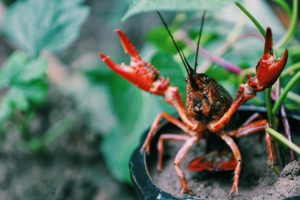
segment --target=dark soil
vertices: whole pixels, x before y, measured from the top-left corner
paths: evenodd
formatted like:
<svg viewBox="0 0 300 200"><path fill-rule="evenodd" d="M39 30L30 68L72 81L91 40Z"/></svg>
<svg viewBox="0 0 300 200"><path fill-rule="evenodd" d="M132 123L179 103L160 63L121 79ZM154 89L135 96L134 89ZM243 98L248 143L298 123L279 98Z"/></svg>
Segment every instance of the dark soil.
<svg viewBox="0 0 300 200"><path fill-rule="evenodd" d="M47 154L36 155L32 154L12 153L11 154L5 153L0 155L0 199L7 200L69 200L105 200L124 199L129 200L136 199L132 189L125 185L120 184L110 176L105 164L98 151L98 144L99 138L95 134L84 132L80 132L84 130L79 128L76 132L74 129L72 134L66 135L61 138L56 142L52 144L51 148Z"/></svg>
<svg viewBox="0 0 300 200"><path fill-rule="evenodd" d="M90 131L82 120L80 116L75 116L75 121L72 122L72 126L56 139L48 145L46 145L42 151L33 152L20 147L19 134L14 133L12 127L7 130L11 130L10 134L1 135L0 156L0 199L7 200L91 200L109 200L122 199L129 200L136 199L133 189L126 185L120 183L111 177L107 168L99 151L101 139L98 135ZM47 107L52 109L39 108L36 114L36 117L32 120L32 124L39 124L31 127L30 133L34 133L43 132L53 117L56 121L74 109L71 101L58 95L57 90L54 96L50 91ZM43 116L43 119L38 118Z"/></svg>
<svg viewBox="0 0 300 200"><path fill-rule="evenodd" d="M206 142L203 140L193 147L185 158L181 166L186 174L188 184L194 195L193 198L206 199L212 200L219 199L225 199L244 200L248 199L263 200L284 199L288 197L295 197L294 199L300 199L300 161L295 161L291 162L284 167L281 172L278 166L272 169L268 167L266 148L264 140L260 141L262 135L258 134L239 139L237 142L241 152L243 160L242 172L239 187L239 193L229 197L229 192L231 188L233 177L233 172L210 172L206 171L198 172L189 171L187 168L188 163L196 157L205 153ZM181 186L174 170L173 159L182 145L182 142L178 141L169 141L165 143L165 155L164 168L162 172L157 172L156 167L157 160L155 154L156 153L149 155L150 172L153 182L164 191L170 193L177 198L189 197L181 194ZM154 145L152 149L156 149Z"/></svg>

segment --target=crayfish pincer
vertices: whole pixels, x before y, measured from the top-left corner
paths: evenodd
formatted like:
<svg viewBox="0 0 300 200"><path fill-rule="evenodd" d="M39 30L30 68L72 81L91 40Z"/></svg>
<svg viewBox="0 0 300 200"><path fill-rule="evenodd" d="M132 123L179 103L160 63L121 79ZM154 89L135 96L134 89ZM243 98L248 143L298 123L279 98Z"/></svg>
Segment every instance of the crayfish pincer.
<svg viewBox="0 0 300 200"><path fill-rule="evenodd" d="M256 67L256 74L245 83L241 84L234 99L231 98L228 92L211 77L201 73L196 72L199 43L202 34L204 14L202 18L197 47L195 66L191 67L182 51L177 44L161 15L158 13L176 48L180 56L187 73L186 98L186 105L184 102L178 88L170 84L169 78L162 77L155 67L142 59L135 48L124 33L120 30L116 30L124 49L131 57L131 61L129 65L123 64L116 64L107 56L100 52L99 56L110 68L121 76L141 89L156 95L163 96L164 100L175 108L179 114L180 120L165 112L158 114L153 123L146 139L140 151L149 153L151 141L158 128L162 118L173 124L182 130L185 134L162 134L159 139L158 144L158 170L162 170L163 166L163 152L164 154L163 142L167 140L179 140L185 142L178 152L174 160L175 170L181 184L184 193L189 193L191 192L180 164L191 147L202 139L205 139L205 133L214 134L221 138L230 148L233 154L233 159L229 161L215 161L215 163L209 163L205 157L198 161L197 165L202 165L202 169L234 170L234 176L233 183L230 193L238 192L238 186L240 177L242 157L238 147L233 138L239 138L260 132L265 129L267 122L265 119L252 118L238 128L233 130L223 128L230 123L232 117L240 106L250 99L256 96L257 92L262 91L266 88L271 86L277 80L287 61L289 51L285 50L282 58L278 60L274 57L272 49L272 33L270 28L267 28L263 55L259 60ZM265 137L267 146L269 163L273 163L276 160L273 148L273 144L270 137L266 132Z"/></svg>

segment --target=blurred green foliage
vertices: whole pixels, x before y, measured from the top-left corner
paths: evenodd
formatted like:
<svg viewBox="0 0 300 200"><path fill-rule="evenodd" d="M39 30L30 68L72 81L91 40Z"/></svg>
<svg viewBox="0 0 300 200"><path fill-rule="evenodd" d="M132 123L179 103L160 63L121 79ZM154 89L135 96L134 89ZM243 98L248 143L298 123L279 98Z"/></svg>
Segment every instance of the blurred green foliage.
<svg viewBox="0 0 300 200"><path fill-rule="evenodd" d="M3 26L3 31L14 44L33 55L38 55L43 50L49 50L53 52L61 51L70 45L79 35L80 27L87 17L89 12L89 8L82 5L83 0L63 0L65 1L57 0L28 0L24 1L19 1L9 7L5 15Z"/></svg>
<svg viewBox="0 0 300 200"><path fill-rule="evenodd" d="M225 6L233 2L231 1L233 0L212 0L208 1L204 0L187 0L183 1L179 0L167 0L169 1L154 0L150 1L146 0L133 0L130 6L130 7L125 14L123 18L123 20L125 20L131 16L137 14L145 12L160 10L161 11L165 10L174 11L184 11L203 10L216 11Z"/></svg>
<svg viewBox="0 0 300 200"><path fill-rule="evenodd" d="M63 0L65 1L55 0L51 1L45 0L22 0L8 3L6 9L2 26L1 31L8 41L7 44L13 44L12 48L18 48L9 57L5 64L0 69L0 90L1 94L0 105L0 123L4 124L6 120L15 120L16 125L19 129L21 135L28 141L29 149L36 151L42 147L43 140L48 141L53 141L46 138L54 138L52 132L46 132L42 139L35 138L31 134L27 132L31 122L32 116L39 105L44 101L48 91L48 61L40 54L45 50L52 52L58 52L67 48L79 35L81 26L86 19L89 13L89 8L83 4L85 0Z"/></svg>
<svg viewBox="0 0 300 200"><path fill-rule="evenodd" d="M1 97L0 108L0 123L16 112L26 112L30 110L34 104L39 104L43 99L47 91L46 75L47 73L47 63L45 59L41 58L33 58L22 52L17 51L12 54L7 62L2 67L0 71L0 89L5 90L5 95Z"/></svg>

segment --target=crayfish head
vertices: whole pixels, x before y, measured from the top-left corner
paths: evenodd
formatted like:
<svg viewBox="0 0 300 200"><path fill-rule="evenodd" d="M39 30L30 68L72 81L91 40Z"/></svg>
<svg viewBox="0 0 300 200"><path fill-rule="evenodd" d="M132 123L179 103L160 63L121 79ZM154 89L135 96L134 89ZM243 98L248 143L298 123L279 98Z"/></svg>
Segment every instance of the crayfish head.
<svg viewBox="0 0 300 200"><path fill-rule="evenodd" d="M207 89L207 88L212 80L212 78L202 73L196 74L198 73L189 73L186 80L187 82L187 87L194 91L201 91Z"/></svg>
<svg viewBox="0 0 300 200"><path fill-rule="evenodd" d="M256 68L256 76L250 78L248 82L248 85L253 88L255 92L264 90L265 88L270 87L275 83L286 64L288 57L288 50L286 49L281 59L276 59L273 52L273 46L272 33L270 28L267 28L266 35L265 45L264 49L264 53L263 55L258 62Z"/></svg>
<svg viewBox="0 0 300 200"><path fill-rule="evenodd" d="M212 120L217 119L223 115L230 105L232 100L228 92L221 86L212 78L202 73L198 74L197 73L188 75L187 80L187 84L186 88L187 94L187 98L186 102L187 106L187 111L190 118L196 120L194 121L199 121L205 124Z"/></svg>

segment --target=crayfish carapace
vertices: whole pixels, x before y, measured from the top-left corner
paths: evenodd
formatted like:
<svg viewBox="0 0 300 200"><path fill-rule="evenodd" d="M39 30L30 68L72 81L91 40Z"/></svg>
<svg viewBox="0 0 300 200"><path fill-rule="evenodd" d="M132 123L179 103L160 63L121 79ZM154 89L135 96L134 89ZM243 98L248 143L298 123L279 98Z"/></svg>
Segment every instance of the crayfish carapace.
<svg viewBox="0 0 300 200"><path fill-rule="evenodd" d="M129 65L123 63L119 65L115 63L107 56L100 52L99 56L111 69L141 89L156 95L163 96L164 100L175 108L179 114L180 120L165 112L158 114L153 123L146 139L141 149L141 152L149 152L150 144L152 139L158 128L162 118L173 124L182 130L185 134L162 134L159 139L158 144L159 161L158 162L158 170L162 170L163 162L163 142L167 140L180 140L185 142L176 156L174 162L176 173L180 181L184 193L191 193L189 188L183 171L180 165L185 156L193 145L203 138L203 133L209 131L210 134L215 134L221 138L230 148L233 154L234 159L230 161L225 161L221 163L209 163L213 170L214 166L224 170L234 170L234 176L233 183L230 193L238 192L238 187L241 169L242 158L238 147L233 139L250 135L264 130L267 124L266 120L254 117L235 130L229 130L225 128L239 107L251 98L255 97L257 92L262 91L266 88L271 86L278 78L286 63L288 55L288 51L286 49L281 59L276 59L272 50L272 33L270 28L267 28L263 55L258 62L256 68L256 73L252 78L250 75L248 81L240 86L234 99L232 99L227 91L212 78L204 74L196 73L197 59L200 38L202 33L204 14L203 15L197 46L196 61L193 69L186 59L182 51L177 44L161 15L158 13L165 27L172 39L187 72L186 101L186 106L177 87L171 85L168 78L159 75L159 71L152 65L142 59L135 48L124 33L120 30L116 30L124 49L131 57L131 61ZM267 146L269 163L274 163L275 157L271 138L266 132L265 137ZM204 168L208 168L208 163L203 157L202 160L197 160L199 167L199 162Z"/></svg>

